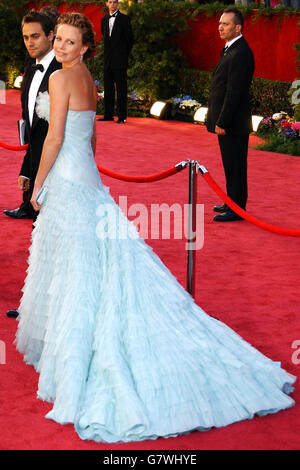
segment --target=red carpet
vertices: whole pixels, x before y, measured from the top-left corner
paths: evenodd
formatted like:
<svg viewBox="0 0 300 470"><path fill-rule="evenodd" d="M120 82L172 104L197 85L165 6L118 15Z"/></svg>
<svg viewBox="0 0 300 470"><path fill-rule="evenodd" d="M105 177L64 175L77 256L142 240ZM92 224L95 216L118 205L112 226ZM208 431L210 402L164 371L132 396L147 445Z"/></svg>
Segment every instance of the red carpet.
<svg viewBox="0 0 300 470"><path fill-rule="evenodd" d="M7 449L252 449L300 449L300 395L298 381L293 396L297 403L293 408L279 413L203 433L197 432L181 437L131 444L105 445L81 441L71 425L61 426L43 417L52 406L36 399L38 377L32 367L26 366L13 344L17 323L4 315L8 308L17 308L25 275L32 221L10 219L3 215L3 209L17 207L21 199L16 183L23 152L0 150L0 223L1 231L0 264L1 268L0 305L0 339L6 345L6 364L0 364L0 424L2 431L0 449ZM205 204L205 245L197 254L196 300L206 312L215 316L238 332L243 338L275 361L281 361L284 368L299 377L300 364L293 364L292 355L296 355L291 343L300 339L299 324L299 238L286 237L266 232L244 221L225 224L212 223L212 205L220 202L200 176L198 182L198 203ZM152 119L129 118L125 126L107 122L98 122L97 164L121 173L139 175L157 173L187 158L200 160L224 189L224 179L216 137L207 133L203 126L186 123L160 121ZM249 149L249 196L248 211L263 220L286 227L300 228L299 158ZM128 204L143 203L149 207L151 203L187 203L188 191L188 170L160 182L141 184L123 182L106 177L102 178L118 202L119 195L128 196ZM186 264L185 240L147 240L181 283L185 286ZM10 144L18 144L16 121L20 116L19 93L11 90L7 95L7 105L0 105L0 140ZM251 137L250 146L255 138Z"/></svg>

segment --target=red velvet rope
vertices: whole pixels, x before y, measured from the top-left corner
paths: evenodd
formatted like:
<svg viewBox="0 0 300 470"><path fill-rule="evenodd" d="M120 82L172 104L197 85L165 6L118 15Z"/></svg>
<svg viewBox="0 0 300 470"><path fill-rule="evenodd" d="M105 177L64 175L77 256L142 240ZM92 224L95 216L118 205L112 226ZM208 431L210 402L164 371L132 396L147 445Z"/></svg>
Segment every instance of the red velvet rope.
<svg viewBox="0 0 300 470"><path fill-rule="evenodd" d="M1 147L8 150L22 151L27 149L28 148L28 144L21 146L14 146L3 143L5 142L0 141L0 147Z"/></svg>
<svg viewBox="0 0 300 470"><path fill-rule="evenodd" d="M242 209L228 197L212 178L208 172L201 174L205 180L208 184L216 193L233 211L246 220L251 223L263 229L277 234L289 236L300 237L300 229L295 229L285 228L273 225L260 220Z"/></svg>
<svg viewBox="0 0 300 470"><path fill-rule="evenodd" d="M180 166L170 168L159 173L147 176L131 176L117 173L110 170L104 168L97 164L98 171L102 173L114 178L130 182L136 182L143 183L157 181L169 177L184 168ZM28 147L28 145L20 146L13 146L3 143L5 142L0 141L0 147L9 150L26 150Z"/></svg>
<svg viewBox="0 0 300 470"><path fill-rule="evenodd" d="M242 209L228 197L220 187L216 183L208 172L201 173L203 177L208 184L224 202L237 214L249 222L267 231L282 235L300 237L300 229L293 229L276 226L260 220ZM106 175L123 181L143 183L157 181L168 177L176 173L184 168L184 166L176 166L163 171L159 173L147 176L131 176L117 173L97 165L98 171ZM17 146L12 146L0 141L0 147L9 150L21 151L27 149L29 145Z"/></svg>
<svg viewBox="0 0 300 470"><path fill-rule="evenodd" d="M131 182L143 183L157 181L168 177L176 173L182 169L184 167L178 166L180 167L173 167L156 174L151 175L147 176L130 176L122 174L120 174L104 168L99 165L97 165L98 171L108 176L121 180Z"/></svg>

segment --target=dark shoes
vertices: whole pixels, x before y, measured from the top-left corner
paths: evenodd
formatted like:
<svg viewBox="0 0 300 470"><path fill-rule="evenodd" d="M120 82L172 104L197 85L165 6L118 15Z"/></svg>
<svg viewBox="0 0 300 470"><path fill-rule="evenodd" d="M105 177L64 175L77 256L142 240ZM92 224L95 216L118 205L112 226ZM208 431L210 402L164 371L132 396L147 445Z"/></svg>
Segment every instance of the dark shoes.
<svg viewBox="0 0 300 470"><path fill-rule="evenodd" d="M220 214L214 216L213 220L217 222L229 222L234 221L243 220L242 218L231 210L230 209Z"/></svg>
<svg viewBox="0 0 300 470"><path fill-rule="evenodd" d="M7 216L17 219L32 219L33 217L19 208L18 208L14 210L4 210L4 214Z"/></svg>
<svg viewBox="0 0 300 470"><path fill-rule="evenodd" d="M127 121L124 119L120 119L120 118L116 121L119 125L120 123L124 123Z"/></svg>
<svg viewBox="0 0 300 470"><path fill-rule="evenodd" d="M241 217L231 210L228 205L224 203L223 205L218 205L214 206L213 211L216 212L221 213L215 216L214 216L213 220L219 222L230 222L232 221L243 220L242 217Z"/></svg>
<svg viewBox="0 0 300 470"><path fill-rule="evenodd" d="M6 314L7 316L8 317L13 318L17 318L19 314L17 310L8 310Z"/></svg>
<svg viewBox="0 0 300 470"><path fill-rule="evenodd" d="M222 204L224 205L218 205L214 206L213 210L214 212L223 213L230 209L229 208L226 204Z"/></svg>

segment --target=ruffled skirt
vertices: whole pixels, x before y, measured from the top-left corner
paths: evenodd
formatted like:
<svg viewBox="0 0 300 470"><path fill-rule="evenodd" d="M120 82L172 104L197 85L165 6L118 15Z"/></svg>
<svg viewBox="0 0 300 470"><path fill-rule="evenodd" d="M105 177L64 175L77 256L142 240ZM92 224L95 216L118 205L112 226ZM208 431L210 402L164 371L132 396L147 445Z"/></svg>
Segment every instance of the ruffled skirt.
<svg viewBox="0 0 300 470"><path fill-rule="evenodd" d="M104 187L99 189L66 180L56 175L49 186L45 201L33 231L27 276L19 309L20 313L16 344L27 363L33 365L39 374L38 398L53 403L53 407L46 417L62 424L73 423L80 438L110 443L134 441L172 436L197 430L201 431L289 408L295 403L288 394L292 392L295 378L280 367L280 363L272 361L260 353L224 324L204 312L178 282L146 243L138 237L135 227L126 219Z"/></svg>

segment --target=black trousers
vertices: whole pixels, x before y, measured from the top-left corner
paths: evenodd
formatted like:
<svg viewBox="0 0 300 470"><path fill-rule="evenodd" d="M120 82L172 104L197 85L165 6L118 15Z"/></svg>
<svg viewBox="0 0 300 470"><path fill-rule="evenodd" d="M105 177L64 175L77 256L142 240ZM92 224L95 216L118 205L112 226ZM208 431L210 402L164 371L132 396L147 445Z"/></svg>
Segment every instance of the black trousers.
<svg viewBox="0 0 300 470"><path fill-rule="evenodd" d="M109 119L113 118L114 114L115 94L115 90L117 93L117 112L118 118L124 120L127 116L127 69L113 69L109 67L104 69L104 117Z"/></svg>
<svg viewBox="0 0 300 470"><path fill-rule="evenodd" d="M238 205L243 209L245 209L248 195L247 178L247 158L248 150L249 134L245 134L241 135L232 135L218 136L220 150L221 152L223 165L225 174L227 195Z"/></svg>
<svg viewBox="0 0 300 470"><path fill-rule="evenodd" d="M32 216L33 220L35 221L39 212L35 211L32 206L30 202L33 190L33 185L30 185L30 189L26 191L23 192L23 201L21 205L20 204L20 209L21 209L29 215Z"/></svg>

